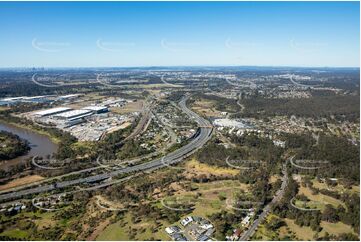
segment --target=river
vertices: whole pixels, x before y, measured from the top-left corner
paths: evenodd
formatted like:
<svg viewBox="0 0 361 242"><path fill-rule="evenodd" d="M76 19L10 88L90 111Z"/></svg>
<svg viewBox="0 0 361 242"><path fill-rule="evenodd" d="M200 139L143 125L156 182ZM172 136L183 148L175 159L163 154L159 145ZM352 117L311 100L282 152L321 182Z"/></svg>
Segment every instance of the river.
<svg viewBox="0 0 361 242"><path fill-rule="evenodd" d="M0 122L0 130L7 131L17 135L21 138L26 139L30 144L31 150L26 154L13 159L0 162L0 169L4 169L6 170L9 166L24 163L26 159L32 156L41 156L45 157L57 151L58 146L48 137L45 135L40 134L31 130L15 126L4 122Z"/></svg>

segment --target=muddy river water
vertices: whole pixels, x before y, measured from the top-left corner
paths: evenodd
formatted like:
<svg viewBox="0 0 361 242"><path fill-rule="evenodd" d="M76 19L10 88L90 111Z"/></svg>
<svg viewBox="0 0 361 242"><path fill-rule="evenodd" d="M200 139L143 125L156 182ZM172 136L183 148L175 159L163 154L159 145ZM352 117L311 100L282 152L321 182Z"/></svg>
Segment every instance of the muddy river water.
<svg viewBox="0 0 361 242"><path fill-rule="evenodd" d="M50 138L45 135L40 134L31 130L15 126L4 122L0 122L0 130L7 131L17 135L21 138L26 139L30 144L31 150L26 154L13 159L4 161L0 161L0 169L4 169L6 170L9 166L24 163L27 158L34 156L41 156L45 157L48 155L50 155L56 151L58 147Z"/></svg>

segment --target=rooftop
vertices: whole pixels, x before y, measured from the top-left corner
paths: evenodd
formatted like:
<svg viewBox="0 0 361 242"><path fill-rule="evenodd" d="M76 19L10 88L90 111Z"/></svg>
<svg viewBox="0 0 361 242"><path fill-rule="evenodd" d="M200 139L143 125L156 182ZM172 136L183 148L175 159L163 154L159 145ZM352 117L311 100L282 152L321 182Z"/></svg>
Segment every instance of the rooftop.
<svg viewBox="0 0 361 242"><path fill-rule="evenodd" d="M73 109L66 107L56 107L58 108L53 108L40 111L33 113L36 115L45 116L43 115L48 115L56 113L68 111Z"/></svg>
<svg viewBox="0 0 361 242"><path fill-rule="evenodd" d="M78 110L73 110L66 112L61 113L56 115L56 117L66 118L70 118L72 117L86 114L91 113L91 110L77 109Z"/></svg>
<svg viewBox="0 0 361 242"><path fill-rule="evenodd" d="M107 109L107 107L105 106L88 106L81 109L85 110L100 111L100 110Z"/></svg>

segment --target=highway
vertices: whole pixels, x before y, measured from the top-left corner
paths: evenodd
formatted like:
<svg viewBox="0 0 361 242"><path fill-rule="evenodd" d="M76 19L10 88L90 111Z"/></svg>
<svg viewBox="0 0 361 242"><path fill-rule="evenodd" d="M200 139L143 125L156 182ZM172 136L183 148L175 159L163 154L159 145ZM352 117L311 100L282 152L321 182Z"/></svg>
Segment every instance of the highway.
<svg viewBox="0 0 361 242"><path fill-rule="evenodd" d="M293 80L293 76L294 75L290 76L290 80L294 85L305 88L309 88L313 89L315 87L311 85L301 84Z"/></svg>
<svg viewBox="0 0 361 242"><path fill-rule="evenodd" d="M63 188L79 184L86 183L96 182L108 179L114 177L118 175L127 173L145 171L152 170L160 168L174 164L179 162L193 153L204 145L210 138L213 130L209 122L190 110L186 106L186 102L189 97L184 97L179 103L180 108L187 114L195 120L199 125L199 131L197 136L192 139L189 143L175 151L172 152L162 157L149 162L137 165L124 168L102 174L100 174L68 181L59 182L55 184L38 186L38 187L22 190L5 194L0 195L0 201L11 200L20 198L27 195L35 194L44 192L48 192L56 189Z"/></svg>
<svg viewBox="0 0 361 242"><path fill-rule="evenodd" d="M227 78L225 79L227 83L233 86L240 87L242 88L246 85L242 84L236 83L230 81L229 78ZM243 82L248 84L251 89L253 89L257 88L257 85L253 82L249 80L240 80Z"/></svg>
<svg viewBox="0 0 361 242"><path fill-rule="evenodd" d="M287 186L288 182L287 162L283 165L282 172L283 174L281 187L276 193L276 194L270 203L267 204L264 208L262 212L257 219L255 219L251 226L248 229L248 230L243 233L239 239L239 241L246 241L250 239L256 231L258 227L264 220L267 216L271 209L273 205L280 201L284 195L285 190Z"/></svg>

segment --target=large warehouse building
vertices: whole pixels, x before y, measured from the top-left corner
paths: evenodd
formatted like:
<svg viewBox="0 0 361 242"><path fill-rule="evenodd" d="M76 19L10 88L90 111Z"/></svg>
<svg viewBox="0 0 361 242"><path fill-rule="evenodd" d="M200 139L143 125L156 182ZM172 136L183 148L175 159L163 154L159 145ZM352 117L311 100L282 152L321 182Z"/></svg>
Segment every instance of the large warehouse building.
<svg viewBox="0 0 361 242"><path fill-rule="evenodd" d="M45 110L39 111L34 113L35 116L41 117L53 115L58 114L72 110L71 108L65 107L56 107L58 108L53 108Z"/></svg>
<svg viewBox="0 0 361 242"><path fill-rule="evenodd" d="M90 110L94 113L96 114L108 112L108 108L105 106L88 106L81 109L86 110Z"/></svg>
<svg viewBox="0 0 361 242"><path fill-rule="evenodd" d="M95 105L91 106L85 107L81 109L74 109L66 107L60 107L43 110L34 113L34 116L39 118L43 118L47 119L48 122L50 117L50 122L56 123L61 126L63 127L67 127L81 123L86 121L86 119L85 118L90 116L94 114L98 114L108 112L108 108L105 106L96 106Z"/></svg>
<svg viewBox="0 0 361 242"><path fill-rule="evenodd" d="M93 114L93 112L92 110L78 109L77 110L73 110L65 112L60 113L53 116L56 118L67 120L72 119L81 118L89 116Z"/></svg>

